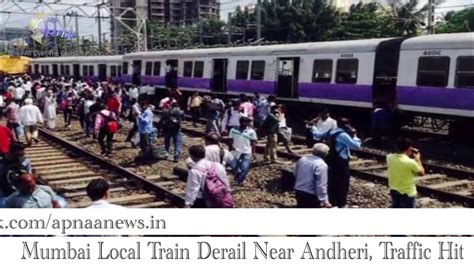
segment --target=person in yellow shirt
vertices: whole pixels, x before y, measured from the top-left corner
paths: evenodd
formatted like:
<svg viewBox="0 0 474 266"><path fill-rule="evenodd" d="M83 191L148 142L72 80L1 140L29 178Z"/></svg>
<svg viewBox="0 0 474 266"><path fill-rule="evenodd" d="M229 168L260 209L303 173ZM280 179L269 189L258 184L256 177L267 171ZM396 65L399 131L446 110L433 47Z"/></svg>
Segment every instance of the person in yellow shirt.
<svg viewBox="0 0 474 266"><path fill-rule="evenodd" d="M413 147L413 143L410 139L402 138L398 140L396 145L397 153L391 154L386 157L388 169L388 174L390 193L392 200L392 208L415 208L415 199L417 194L416 185L416 176L421 176L425 175L425 171L421 161L421 155L419 151Z"/></svg>

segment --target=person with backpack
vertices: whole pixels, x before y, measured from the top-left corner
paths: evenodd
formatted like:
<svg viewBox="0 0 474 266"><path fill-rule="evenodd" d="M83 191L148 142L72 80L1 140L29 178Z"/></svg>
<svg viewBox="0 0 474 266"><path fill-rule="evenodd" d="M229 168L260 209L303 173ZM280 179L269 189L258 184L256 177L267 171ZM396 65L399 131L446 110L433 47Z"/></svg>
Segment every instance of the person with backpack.
<svg viewBox="0 0 474 266"><path fill-rule="evenodd" d="M145 158L150 154L152 147L151 139L150 139L152 132L153 134L154 126L153 128L154 114L153 115L154 106L152 105L145 105L145 111L140 114L138 118L138 129L140 136L140 146L143 159L144 158Z"/></svg>
<svg viewBox="0 0 474 266"><path fill-rule="evenodd" d="M61 102L60 109L64 110L63 111L65 128L70 128L73 110L74 95L73 92L67 92L66 96L65 97Z"/></svg>
<svg viewBox="0 0 474 266"><path fill-rule="evenodd" d="M165 147L165 149L169 154L170 145L172 139L174 144L174 162L178 162L181 154L181 149L183 137L181 130L181 123L184 118L184 112L180 108L178 102L173 102L170 109L163 112L160 123L160 127L163 131Z"/></svg>
<svg viewBox="0 0 474 266"><path fill-rule="evenodd" d="M205 137L205 141L206 159L212 162L218 163L224 166L224 167L231 166L234 158L231 152L221 146L219 140L220 138L218 134L214 133L210 133ZM186 161L188 168L192 168L194 165L194 163L190 157Z"/></svg>
<svg viewBox="0 0 474 266"><path fill-rule="evenodd" d="M107 109L103 109L96 115L95 122L95 132L98 133L98 141L100 145L101 149L101 155L105 155L109 156L112 152L112 146L113 138L114 134L118 131L119 127L117 119L115 113Z"/></svg>
<svg viewBox="0 0 474 266"><path fill-rule="evenodd" d="M319 131L317 127L313 127L313 135L315 139L321 139L330 147L330 151L327 160L329 167L329 184L328 182L329 197L331 205L341 208L347 208L347 199L350 183L350 149L357 149L361 147L361 140L357 137L356 130L351 125L349 119L342 118L338 123L338 128L325 132Z"/></svg>
<svg viewBox="0 0 474 266"><path fill-rule="evenodd" d="M26 147L23 143L15 142L10 145L9 151L4 157L0 158L0 207L2 207L4 203L5 198L9 196L16 191L15 183L20 175L26 173L32 174L32 168L31 161L25 158L25 151Z"/></svg>
<svg viewBox="0 0 474 266"><path fill-rule="evenodd" d="M136 146L136 143L132 142L132 140L135 136L138 130L138 119L140 115L142 112L142 108L141 103L137 101L132 105L129 116L129 119L132 124L132 127L126 138L126 142L131 142L133 148L134 147Z"/></svg>
<svg viewBox="0 0 474 266"><path fill-rule="evenodd" d="M244 116L243 110L240 106L240 102L237 100L233 100L230 107L225 111L224 116L222 120L221 127L221 134L223 135L227 135L230 130L234 128L238 128L240 125L240 118Z"/></svg>
<svg viewBox="0 0 474 266"><path fill-rule="evenodd" d="M278 110L278 106L275 105L271 107L271 111L266 117L259 131L261 134L266 135L267 139L266 144L264 151L264 161L269 161L269 159L271 163L277 163L277 148L278 140L279 120L277 114Z"/></svg>
<svg viewBox="0 0 474 266"><path fill-rule="evenodd" d="M188 172L187 182L185 196L185 208L232 208L234 205L229 183L225 169L221 164L207 160L205 147L201 145L194 145L188 150L192 160L195 164Z"/></svg>
<svg viewBox="0 0 474 266"><path fill-rule="evenodd" d="M219 132L219 129L218 122L224 109L225 109L225 105L223 101L220 99L214 94L210 94L210 99L206 99L206 116L207 114L206 134L208 134L214 131L215 132Z"/></svg>
<svg viewBox="0 0 474 266"><path fill-rule="evenodd" d="M236 180L239 186L243 183L250 169L251 165L252 157L255 152L255 148L257 140L257 135L255 131L250 127L251 121L248 117L242 117L240 120L240 127L236 129L234 128L230 130L229 136L233 139L232 146L234 159L232 163L232 167L234 171Z"/></svg>
<svg viewBox="0 0 474 266"><path fill-rule="evenodd" d="M90 137L92 133L93 129L93 121L92 108L91 108L95 103L94 99L94 95L90 92L86 92L85 100L83 106L85 130L86 137Z"/></svg>

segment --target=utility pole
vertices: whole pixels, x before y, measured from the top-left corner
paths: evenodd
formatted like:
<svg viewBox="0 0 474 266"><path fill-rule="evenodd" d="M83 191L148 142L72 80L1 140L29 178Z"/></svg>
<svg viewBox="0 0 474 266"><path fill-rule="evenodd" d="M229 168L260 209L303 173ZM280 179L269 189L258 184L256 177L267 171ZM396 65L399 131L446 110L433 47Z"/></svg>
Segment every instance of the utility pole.
<svg viewBox="0 0 474 266"><path fill-rule="evenodd" d="M230 11L228 14L227 24L228 36L227 35L228 39L228 44L231 44L232 42L232 27L231 22L232 14Z"/></svg>
<svg viewBox="0 0 474 266"><path fill-rule="evenodd" d="M118 36L117 19L115 18L116 12L116 4L114 1L112 4L112 10L113 30L111 38L112 42L113 40L114 54L119 54L118 43Z"/></svg>
<svg viewBox="0 0 474 266"><path fill-rule="evenodd" d="M199 16L198 20L199 18L198 22L199 32L199 46L201 46L203 42L203 31L202 22Z"/></svg>
<svg viewBox="0 0 474 266"><path fill-rule="evenodd" d="M59 16L55 15L54 27L54 31L55 35L53 36L54 38L55 54L55 56L60 56L59 53L59 45L57 35L57 29L58 17ZM49 35L48 39L52 36L50 35Z"/></svg>
<svg viewBox="0 0 474 266"><path fill-rule="evenodd" d="M74 12L75 20L76 39L77 41L78 53L79 55L80 47L80 42L79 31L79 27L78 14L75 10Z"/></svg>
<svg viewBox="0 0 474 266"><path fill-rule="evenodd" d="M436 0L427 0L429 1L428 16L428 34L435 34L435 27L434 29L435 21L435 16Z"/></svg>
<svg viewBox="0 0 474 266"><path fill-rule="evenodd" d="M101 13L100 11L102 4L98 4L97 6L98 20L98 47L100 52L102 49L102 42L101 37L102 37L101 20Z"/></svg>
<svg viewBox="0 0 474 266"><path fill-rule="evenodd" d="M258 0L256 7L257 15L257 40L261 39L261 15L260 0Z"/></svg>

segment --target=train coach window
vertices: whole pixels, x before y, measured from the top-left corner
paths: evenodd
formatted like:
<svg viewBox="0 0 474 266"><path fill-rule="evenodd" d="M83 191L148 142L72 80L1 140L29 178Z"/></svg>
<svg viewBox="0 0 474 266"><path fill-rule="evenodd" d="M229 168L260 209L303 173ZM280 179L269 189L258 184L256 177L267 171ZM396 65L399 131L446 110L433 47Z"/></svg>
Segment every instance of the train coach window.
<svg viewBox="0 0 474 266"><path fill-rule="evenodd" d="M459 57L457 61L456 78L455 86L457 87L470 88L474 88L474 56L462 56L464 57Z"/></svg>
<svg viewBox="0 0 474 266"><path fill-rule="evenodd" d="M314 82L329 83L331 82L333 61L331 60L314 60L313 67L313 72L312 81Z"/></svg>
<svg viewBox="0 0 474 266"><path fill-rule="evenodd" d="M122 66L123 74L126 75L128 74L128 62L123 62Z"/></svg>
<svg viewBox="0 0 474 266"><path fill-rule="evenodd" d="M71 66L67 65L65 67L65 76L70 76L70 67Z"/></svg>
<svg viewBox="0 0 474 266"><path fill-rule="evenodd" d="M82 68L82 74L83 76L87 76L88 74L88 66L87 65L83 65Z"/></svg>
<svg viewBox="0 0 474 266"><path fill-rule="evenodd" d="M48 75L50 74L49 69L49 65L46 65L45 68L45 74Z"/></svg>
<svg viewBox="0 0 474 266"><path fill-rule="evenodd" d="M204 67L204 62L202 61L195 61L194 66L194 70L193 77L196 78L201 78L203 77Z"/></svg>
<svg viewBox="0 0 474 266"><path fill-rule="evenodd" d="M357 59L340 59L337 61L336 78L336 83L350 84L354 84L357 83L358 72L358 68L359 60Z"/></svg>
<svg viewBox="0 0 474 266"><path fill-rule="evenodd" d="M112 77L116 77L117 75L117 67L115 65L111 65L113 66L110 66L110 76Z"/></svg>
<svg viewBox="0 0 474 266"><path fill-rule="evenodd" d="M239 80L247 80L249 68L249 61L237 61L236 74L236 79Z"/></svg>
<svg viewBox="0 0 474 266"><path fill-rule="evenodd" d="M193 62L191 61L185 61L184 63L183 76L186 77L191 77L192 75Z"/></svg>
<svg viewBox="0 0 474 266"><path fill-rule="evenodd" d="M251 75L250 79L253 80L262 80L264 79L265 65L265 61L252 61L251 70Z"/></svg>
<svg viewBox="0 0 474 266"><path fill-rule="evenodd" d="M94 74L94 66L93 65L89 65L88 72L89 76L93 76Z"/></svg>
<svg viewBox="0 0 474 266"><path fill-rule="evenodd" d="M153 71L153 75L156 76L160 76L161 66L161 62L157 61L155 61L154 64Z"/></svg>
<svg viewBox="0 0 474 266"><path fill-rule="evenodd" d="M60 75L65 75L65 71L64 68L65 66L64 65L60 65Z"/></svg>
<svg viewBox="0 0 474 266"><path fill-rule="evenodd" d="M446 87L448 82L449 73L450 57L419 57L418 70L417 85L420 86L442 87Z"/></svg>
<svg viewBox="0 0 474 266"><path fill-rule="evenodd" d="M37 75L39 72L39 65L37 64L34 65L34 70Z"/></svg>
<svg viewBox="0 0 474 266"><path fill-rule="evenodd" d="M149 75L148 76L152 75L153 69L153 63L151 62L146 62L145 67L145 75Z"/></svg>

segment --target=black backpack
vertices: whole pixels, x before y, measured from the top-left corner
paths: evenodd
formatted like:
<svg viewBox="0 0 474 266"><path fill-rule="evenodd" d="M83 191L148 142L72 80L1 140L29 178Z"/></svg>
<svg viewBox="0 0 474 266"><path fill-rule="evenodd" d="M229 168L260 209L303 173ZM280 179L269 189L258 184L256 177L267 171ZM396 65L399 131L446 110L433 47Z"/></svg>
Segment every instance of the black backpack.
<svg viewBox="0 0 474 266"><path fill-rule="evenodd" d="M323 142L327 145L328 145L330 149L327 157L327 161L330 162L331 162L338 158L336 157L338 156L340 157L339 153L341 152L341 149L337 150L336 147L337 138L339 135L344 133L344 131L343 130L339 130L334 133L331 133L331 131L328 131L322 141Z"/></svg>
<svg viewBox="0 0 474 266"><path fill-rule="evenodd" d="M6 160L4 157L0 162L0 186L2 191L5 196L7 196L16 191L17 191L16 184L19 178L22 174L28 173L28 169L20 162L13 163Z"/></svg>
<svg viewBox="0 0 474 266"><path fill-rule="evenodd" d="M162 128L164 132L169 132L174 133L179 131L181 127L181 118L182 114L180 110L172 109L168 111L162 116L161 128Z"/></svg>

